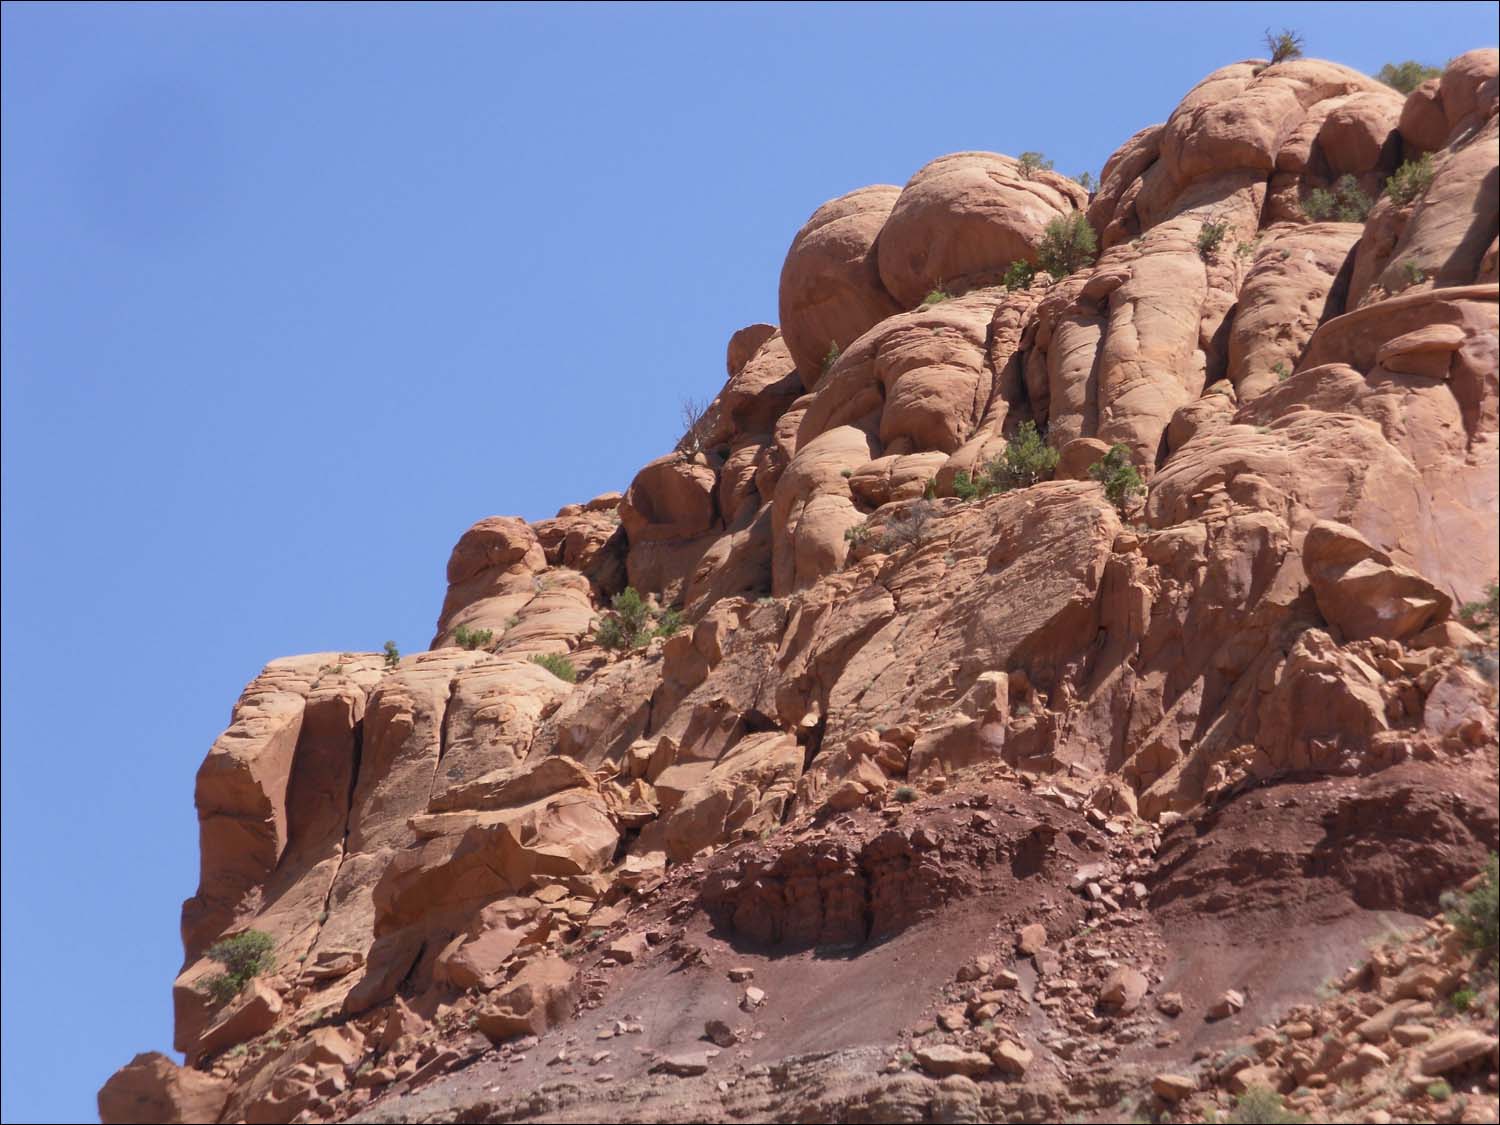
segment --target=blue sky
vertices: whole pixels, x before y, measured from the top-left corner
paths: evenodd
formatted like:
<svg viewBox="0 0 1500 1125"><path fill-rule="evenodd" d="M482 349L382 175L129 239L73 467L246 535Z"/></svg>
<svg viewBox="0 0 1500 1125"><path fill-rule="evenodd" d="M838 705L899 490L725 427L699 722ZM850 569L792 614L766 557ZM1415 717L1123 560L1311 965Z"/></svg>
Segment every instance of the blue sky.
<svg viewBox="0 0 1500 1125"><path fill-rule="evenodd" d="M196 885L193 774L243 685L269 657L303 651L425 646L442 598L445 557L463 528L489 514L548 517L561 505L619 487L676 438L678 399L720 386L726 338L744 323L775 319L777 273L793 233L820 202L866 183L902 183L926 160L954 150L1045 151L1064 172L1094 171L1131 132L1160 119L1207 70L1257 53L1266 25L1300 28L1311 53L1367 70L1408 57L1434 62L1495 40L1496 4L1291 4L1177 6L487 7L3 6L3 1120L92 1120L96 1087L138 1050L168 1048L180 902Z"/></svg>

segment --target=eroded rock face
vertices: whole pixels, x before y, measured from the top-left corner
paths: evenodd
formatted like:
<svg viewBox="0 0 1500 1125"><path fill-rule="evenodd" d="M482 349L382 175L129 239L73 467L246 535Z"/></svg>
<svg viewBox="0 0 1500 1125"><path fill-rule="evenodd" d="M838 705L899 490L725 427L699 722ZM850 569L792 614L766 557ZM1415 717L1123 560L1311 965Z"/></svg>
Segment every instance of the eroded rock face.
<svg viewBox="0 0 1500 1125"><path fill-rule="evenodd" d="M1083 207L1088 195L1078 184L1054 172L1038 171L1027 177L1015 159L994 153L968 152L939 157L919 170L902 190L881 232L879 263L881 282L900 308L914 308L935 288L953 293L998 282L1012 261L1036 261L1036 250L1048 222Z"/></svg>
<svg viewBox="0 0 1500 1125"><path fill-rule="evenodd" d="M560 958L549 958L527 966L514 978L493 994L487 1005L478 1015L477 1024L480 1031L493 1040L500 1041L528 1034L536 1035L571 1015L572 1001L575 990L574 970Z"/></svg>
<svg viewBox="0 0 1500 1125"><path fill-rule="evenodd" d="M1321 613L1350 639L1382 638L1405 641L1447 615L1452 600L1419 574L1394 564L1386 553L1378 550L1350 527L1326 520L1314 524L1305 537L1302 560Z"/></svg>
<svg viewBox="0 0 1500 1125"><path fill-rule="evenodd" d="M1473 51L1406 98L1342 66L1310 60L1222 67L1109 158L1098 193L992 153L955 153L920 168L905 188L869 187L823 205L794 238L780 280L781 325L751 324L728 340L725 380L690 442L644 466L628 485L533 524L500 515L479 521L454 546L432 650L389 663L377 653L326 653L275 660L248 686L198 774L202 877L182 916L186 960L173 992L184 1068L142 1055L100 1092L105 1120L280 1120L347 1115L391 1082L419 1085L519 1036L543 1035L601 999L599 972L670 957L705 968L679 930L687 901L738 942L854 945L895 936L980 893L1032 904L1007 934L1045 918L1044 940L1072 916L1090 831L1128 839L1289 774L1386 777L1413 762L1469 770L1495 747L1492 632L1451 621L1452 607L1479 598L1500 567L1500 320L1495 268L1495 53ZM870 1095L856 1111L972 1119L992 1069L1031 1080L1054 1062L1018 1039L995 1038L927 1056L942 1082ZM1347 174L1373 196L1403 159L1433 153L1433 184L1414 201L1381 200L1365 224L1308 221L1302 202ZM1013 261L1033 261L1046 222L1086 207L1103 249L1096 263L1010 291L999 283ZM606 652L589 639L600 613L626 583L684 618L678 631L630 652ZM979 477L1026 422L1059 454L1053 479L965 502L959 473ZM226 1004L209 1000L210 944L254 928L272 937L274 965ZM1159 977L1110 963L1085 991L1090 1020L1151 1012ZM1166 916L1217 872L1213 843L1184 853L1149 893ZM1445 806L1431 863L1454 877L1491 822ZM940 1010L943 1033L984 1025L1022 978L989 967L973 1001ZM1341 850L1339 878L1385 910L1426 900L1407 870L1365 877ZM1116 507L1090 473L1120 442L1146 484ZM1330 840L1388 816L1346 802L1329 813ZM663 924L634 926L663 890L691 892ZM972 800L907 818L909 804L977 784ZM714 1074L710 1059L674 1046L667 1075ZM745 976L738 1010L749 1020L777 1004ZM1145 904L1149 889L1125 879L1090 901ZM1060 1110L1067 1099L1006 1104L1028 1120ZM1044 978L1057 967L1051 941L1029 951ZM576 683L530 659L567 654ZM474 650L458 647L459 628L491 634ZM1414 834L1426 790L1397 827Z"/></svg>
<svg viewBox="0 0 1500 1125"><path fill-rule="evenodd" d="M169 1125L217 1121L229 1096L230 1083L177 1065L160 1053L142 1053L113 1075L100 1091L98 1098L100 1120L106 1125L134 1125L138 1123L165 1123Z"/></svg>
<svg viewBox="0 0 1500 1125"><path fill-rule="evenodd" d="M447 567L448 590L439 619L438 633L433 645L438 648L459 626L502 633L511 617L531 599L534 579L546 566L546 557L533 530L521 520L505 517L494 517L478 522L464 534L454 548Z"/></svg>
<svg viewBox="0 0 1500 1125"><path fill-rule="evenodd" d="M664 769L653 777L654 792L659 804L659 816L649 833L642 833L641 848L649 851L658 841L670 860L685 860L738 834L754 839L780 825L802 772L805 752L792 735L779 733L748 734L715 761L680 762Z"/></svg>
<svg viewBox="0 0 1500 1125"><path fill-rule="evenodd" d="M874 324L901 309L882 283L878 263L878 236L901 191L894 186L878 185L854 191L819 207L793 240L782 271L780 283L780 319L787 346L806 389L817 385L830 350L840 350Z"/></svg>
<svg viewBox="0 0 1500 1125"><path fill-rule="evenodd" d="M1353 246L1358 242L1363 227L1352 223L1320 223L1309 225L1271 227L1264 231L1242 286L1230 334L1228 376L1242 399L1249 399L1275 386L1294 370L1309 340L1322 322L1341 312L1345 295L1337 284Z"/></svg>

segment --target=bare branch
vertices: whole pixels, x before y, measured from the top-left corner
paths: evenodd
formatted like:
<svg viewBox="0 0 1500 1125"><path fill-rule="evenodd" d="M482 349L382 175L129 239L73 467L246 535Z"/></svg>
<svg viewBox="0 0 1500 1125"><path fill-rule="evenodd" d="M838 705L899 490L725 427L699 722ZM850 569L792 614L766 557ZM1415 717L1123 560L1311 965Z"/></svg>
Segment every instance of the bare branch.
<svg viewBox="0 0 1500 1125"><path fill-rule="evenodd" d="M704 450L711 427L709 415L713 402L693 397L682 399L680 406L680 418L685 430L675 446L676 451L692 456Z"/></svg>

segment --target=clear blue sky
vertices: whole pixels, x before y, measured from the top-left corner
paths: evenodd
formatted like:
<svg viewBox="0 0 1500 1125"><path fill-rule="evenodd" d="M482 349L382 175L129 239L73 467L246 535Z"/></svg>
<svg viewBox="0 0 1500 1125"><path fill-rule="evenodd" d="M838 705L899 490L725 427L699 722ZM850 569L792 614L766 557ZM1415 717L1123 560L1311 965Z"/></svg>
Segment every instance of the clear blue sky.
<svg viewBox="0 0 1500 1125"><path fill-rule="evenodd" d="M775 316L778 269L794 231L825 199L872 182L902 183L927 159L955 150L1044 151L1066 172L1094 171L1131 132L1161 119L1204 72L1258 52L1266 25L1299 27L1311 53L1367 70L1408 57L1435 62L1495 40L1495 4L1290 4L1180 6L482 7L4 5L3 25L3 1119L92 1120L96 1087L136 1051L170 1046L170 982L179 965L178 908L197 881L193 774L243 685L270 657L303 651L425 646L441 602L446 554L463 528L487 514L551 515L560 505L619 487L676 438L678 399L717 390L731 331Z"/></svg>

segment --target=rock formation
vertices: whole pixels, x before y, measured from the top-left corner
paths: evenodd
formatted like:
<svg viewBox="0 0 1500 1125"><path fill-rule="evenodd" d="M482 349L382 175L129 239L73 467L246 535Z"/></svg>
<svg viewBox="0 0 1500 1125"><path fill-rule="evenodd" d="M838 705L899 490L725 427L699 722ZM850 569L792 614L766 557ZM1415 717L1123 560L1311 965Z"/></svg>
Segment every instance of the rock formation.
<svg viewBox="0 0 1500 1125"><path fill-rule="evenodd" d="M201 883L183 908L175 1045L186 1061L140 1054L100 1091L103 1121L517 1120L1050 1120L1139 1100L1173 1120L1260 1088L1336 1114L1351 1084L1431 1093L1439 1076L1467 1090L1463 1120L1495 1119L1495 1037L1440 1003L1464 986L1469 965L1437 898L1470 879L1497 845L1495 619L1482 604L1500 567L1500 291L1497 280L1497 52L1478 49L1408 96L1328 61L1240 62L1214 72L1108 159L1097 191L998 153L959 153L822 205L793 237L780 278L780 325L750 325L727 343L727 378L689 442L644 466L626 486L534 524L502 515L479 520L454 545L432 650L394 660L363 652L276 659L248 686L197 775ZM1024 425L1035 425L1057 457L1045 480L973 495ZM1082 214L1098 234L1098 259L1063 277L1040 271L1049 223ZM269 934L270 963L224 996L222 941ZM657 625L608 648L599 627L628 586ZM1316 194L1352 184L1375 202L1363 219L1307 213ZM1344 974L1382 920L1417 936ZM1381 194L1388 177L1425 155L1432 177L1411 199ZM1137 473L1143 489L1113 496L1095 476L1112 463Z"/></svg>

